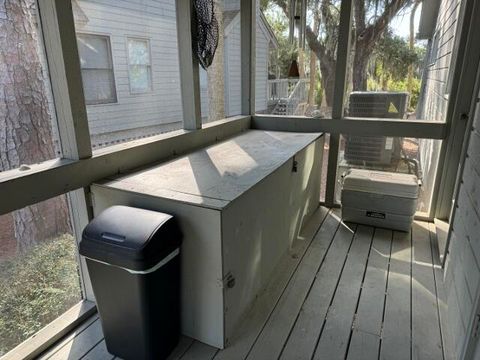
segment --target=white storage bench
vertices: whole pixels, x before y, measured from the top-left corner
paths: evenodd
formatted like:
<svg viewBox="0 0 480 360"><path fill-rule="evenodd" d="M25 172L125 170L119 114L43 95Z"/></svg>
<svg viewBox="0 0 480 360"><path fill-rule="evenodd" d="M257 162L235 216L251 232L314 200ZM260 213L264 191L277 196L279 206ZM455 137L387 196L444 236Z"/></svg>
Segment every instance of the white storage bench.
<svg viewBox="0 0 480 360"><path fill-rule="evenodd" d="M182 262L182 332L186 335L221 349L228 344L228 339L259 292L267 283L275 266L297 237L303 222L319 207L319 200L323 138L319 133L289 133L255 130L249 130L233 138L158 165L92 185L92 190L95 214L110 206L120 204L160 211L171 214L178 218L184 237L181 250Z"/></svg>

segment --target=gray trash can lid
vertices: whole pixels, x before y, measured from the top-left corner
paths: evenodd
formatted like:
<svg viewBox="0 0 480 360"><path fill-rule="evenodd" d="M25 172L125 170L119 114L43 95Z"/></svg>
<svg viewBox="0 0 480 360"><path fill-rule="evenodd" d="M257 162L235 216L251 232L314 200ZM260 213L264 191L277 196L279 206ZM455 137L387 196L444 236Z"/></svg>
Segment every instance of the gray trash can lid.
<svg viewBox="0 0 480 360"><path fill-rule="evenodd" d="M159 212L125 206L112 206L101 213L88 224L83 232L79 248L80 254L91 259L136 271L142 271L152 268L180 246L182 237L178 224L173 216Z"/></svg>

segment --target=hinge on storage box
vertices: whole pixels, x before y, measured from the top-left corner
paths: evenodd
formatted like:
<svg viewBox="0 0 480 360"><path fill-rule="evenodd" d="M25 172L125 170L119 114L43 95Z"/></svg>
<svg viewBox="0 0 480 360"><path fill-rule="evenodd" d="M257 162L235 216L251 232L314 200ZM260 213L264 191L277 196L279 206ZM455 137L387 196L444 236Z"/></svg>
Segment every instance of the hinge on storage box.
<svg viewBox="0 0 480 360"><path fill-rule="evenodd" d="M235 279L232 273L230 272L229 272L219 281L221 288L224 288L229 289L234 287L235 285Z"/></svg>

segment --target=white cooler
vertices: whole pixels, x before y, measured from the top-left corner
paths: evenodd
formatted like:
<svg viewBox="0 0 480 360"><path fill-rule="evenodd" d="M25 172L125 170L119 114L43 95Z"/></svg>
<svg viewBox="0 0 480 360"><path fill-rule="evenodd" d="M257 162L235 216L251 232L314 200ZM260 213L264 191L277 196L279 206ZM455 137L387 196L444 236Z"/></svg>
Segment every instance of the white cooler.
<svg viewBox="0 0 480 360"><path fill-rule="evenodd" d="M414 175L358 169L351 169L344 176L341 196L342 208L342 219L346 221L397 230L405 231L409 231L416 211L419 184L418 186L418 178Z"/></svg>

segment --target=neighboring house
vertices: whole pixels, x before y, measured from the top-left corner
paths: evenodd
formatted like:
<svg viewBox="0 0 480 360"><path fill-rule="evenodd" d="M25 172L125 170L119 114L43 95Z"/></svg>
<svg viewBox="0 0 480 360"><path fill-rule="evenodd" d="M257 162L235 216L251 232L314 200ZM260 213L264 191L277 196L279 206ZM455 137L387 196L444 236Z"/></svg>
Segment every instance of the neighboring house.
<svg viewBox="0 0 480 360"><path fill-rule="evenodd" d="M72 0L77 37L88 117L93 146L99 147L118 142L153 135L182 127L182 112L176 27L175 0ZM224 24L225 48L225 116L240 114L241 69L240 64L240 20L239 1L225 0ZM260 112L267 110L268 56L271 48L278 45L274 35L262 13L257 9L256 79L256 109ZM202 117L208 117L207 73L202 69L200 76L202 100Z"/></svg>

